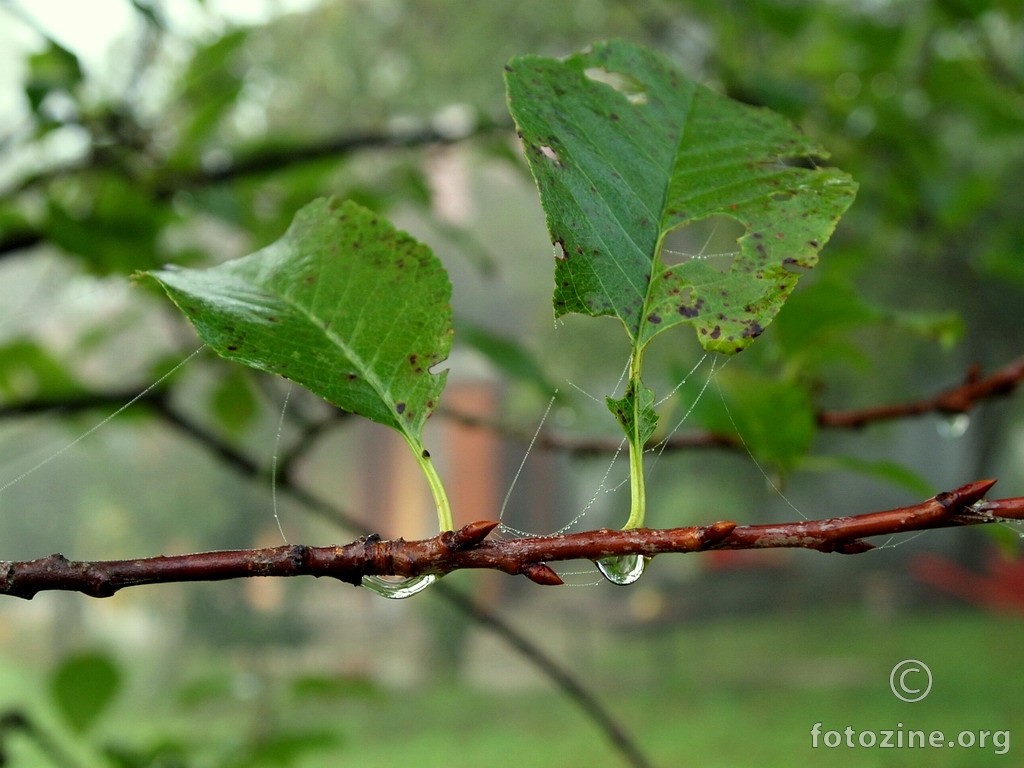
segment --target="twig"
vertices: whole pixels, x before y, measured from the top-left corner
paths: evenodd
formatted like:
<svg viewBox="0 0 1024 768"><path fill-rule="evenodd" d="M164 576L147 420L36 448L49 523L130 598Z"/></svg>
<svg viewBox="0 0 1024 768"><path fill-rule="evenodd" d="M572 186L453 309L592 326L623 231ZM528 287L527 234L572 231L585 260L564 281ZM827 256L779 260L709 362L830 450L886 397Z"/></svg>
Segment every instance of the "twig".
<svg viewBox="0 0 1024 768"><path fill-rule="evenodd" d="M980 401L1012 393L1024 380L1024 357L1020 357L982 379L975 368L969 371L963 384L949 388L931 397L920 400L861 409L826 411L819 412L817 422L824 427L858 428L874 422L906 418L931 413L954 414L967 413Z"/></svg>
<svg viewBox="0 0 1024 768"><path fill-rule="evenodd" d="M30 561L0 563L0 593L30 599L40 591L51 590L77 591L93 597L107 597L126 587L162 583L221 580L259 576L318 576L358 584L363 575L415 576L428 573L443 575L459 569L493 569L526 576L539 584L554 585L563 583L546 562L586 559L593 560L622 555L653 555L710 550L795 547L850 554L865 552L873 547L863 538L914 531L1024 518L1024 498L982 501L995 481L982 479L915 505L861 515L772 525L739 526L729 521L676 529L599 530L555 536L483 541L499 523L479 522L420 541L384 540L373 534L343 546L314 547L294 545L244 550L233 550L116 561L73 562L58 554Z"/></svg>
<svg viewBox="0 0 1024 768"><path fill-rule="evenodd" d="M172 169L168 167L157 171L143 190L157 199L166 199L183 189L195 189L227 183L247 177L271 173L303 164L331 158L341 158L349 154L372 149L401 149L432 145L450 144L471 139L485 134L511 130L509 121L484 119L474 129L462 135L428 128L408 133L378 132L359 132L332 137L318 143L285 147L275 147L253 151L217 168ZM85 172L104 162L100 158L90 156L61 166L45 170L23 179L16 187L0 192L0 199L7 198L66 175ZM0 256L37 245L45 240L45 234L40 229L25 227L0 238ZM138 179L130 179L133 183L142 184Z"/></svg>
<svg viewBox="0 0 1024 768"><path fill-rule="evenodd" d="M969 371L963 383L918 400L859 409L837 410L820 410L816 415L816 423L823 428L858 429L873 423L919 416L931 413L952 414L967 413L980 402L1011 393L1024 382L1024 357L1020 357L986 377L981 378L976 370ZM621 448L621 437L579 437L543 430L536 438L535 446L582 456L613 453ZM716 432L694 431L676 434L664 442L664 450L675 450L717 448L741 448L742 444L735 436ZM442 407L438 414L465 426L489 430L508 437L525 441L532 439L532 433L521 432L493 419ZM662 444L655 441L647 447L660 449Z"/></svg>

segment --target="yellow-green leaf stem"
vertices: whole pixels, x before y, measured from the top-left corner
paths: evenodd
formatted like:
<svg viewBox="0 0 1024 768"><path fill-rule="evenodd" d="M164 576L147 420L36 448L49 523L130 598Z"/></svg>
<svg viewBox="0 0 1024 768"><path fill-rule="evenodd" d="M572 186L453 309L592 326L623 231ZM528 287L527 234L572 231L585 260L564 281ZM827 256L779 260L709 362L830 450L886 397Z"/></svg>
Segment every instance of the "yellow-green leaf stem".
<svg viewBox="0 0 1024 768"><path fill-rule="evenodd" d="M646 497L643 467L644 446L654 433L658 419L653 407L654 393L643 385L640 374L642 365L642 349L634 348L631 359L628 385L624 396L620 399L607 398L607 405L621 425L629 443L631 502L631 513L624 528L628 529L642 526L645 519Z"/></svg>
<svg viewBox="0 0 1024 768"><path fill-rule="evenodd" d="M642 406L640 396L633 400L634 412L632 433L629 437L629 456L631 499L630 515L623 529L639 528L644 524L646 511L646 500L645 477L643 467L643 457L647 438L640 435L640 427L642 420L640 410ZM642 385L640 381L640 369L642 358L642 351L636 351L633 356L630 368L631 388L637 392Z"/></svg>
<svg viewBox="0 0 1024 768"><path fill-rule="evenodd" d="M418 463L428 482L436 508L440 532L454 530L453 516L450 504L444 485L428 452L422 444L407 437L407 441L413 451Z"/></svg>

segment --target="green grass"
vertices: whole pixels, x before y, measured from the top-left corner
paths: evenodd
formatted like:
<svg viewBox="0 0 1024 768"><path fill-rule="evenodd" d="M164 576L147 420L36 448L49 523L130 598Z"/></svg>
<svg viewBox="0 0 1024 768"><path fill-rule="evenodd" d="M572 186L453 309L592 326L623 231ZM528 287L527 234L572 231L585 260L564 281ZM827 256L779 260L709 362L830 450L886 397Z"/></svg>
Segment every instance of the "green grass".
<svg viewBox="0 0 1024 768"><path fill-rule="evenodd" d="M967 612L909 617L880 625L849 611L818 614L731 619L661 630L629 630L596 643L572 659L576 670L658 766L794 766L803 762L827 766L963 766L1024 764L1014 738L1024 737L1024 708L1021 703L1023 621ZM266 674L252 696L238 690L236 677L222 671L225 659L183 658L178 680L205 680L205 687L193 687L192 704L133 691L104 720L93 742L117 742L144 748L166 739L185 745L191 766L256 765L245 757L264 754L266 765L320 766L327 764L453 768L476 766L548 766L590 768L625 764L600 731L568 699L544 686L512 693L454 684L403 690L386 689L361 681L312 680L298 695L288 679ZM818 721L824 730L867 729L942 730L953 737L962 730L1011 730L1010 752L997 756L991 748L811 748L810 728ZM896 661L917 657L929 665L935 677L931 695L915 705L898 701L889 689L889 672ZM334 734L339 740L316 751L297 751L293 761L270 762L266 745L282 734ZM26 684L26 675L0 667L0 681L9 686ZM12 762L12 766L48 764L44 761Z"/></svg>
<svg viewBox="0 0 1024 768"><path fill-rule="evenodd" d="M729 620L661 633L635 632L602 655L598 680L591 683L658 766L792 766L806 760L818 765L866 766L891 765L967 766L1023 764L1011 737L1024 735L1024 711L1020 704L1023 663L1016 651L1024 637L1024 622L966 613L936 617L922 617L884 625L867 623L850 614ZM367 764L459 767L479 765L587 767L622 764L601 734L562 698L549 692L492 696L455 690L433 691L375 702L371 708L352 707L346 718L352 739L349 750ZM1011 730L1010 752L1001 756L982 749L811 748L810 728L821 721L824 730L869 729L941 730L954 735L963 730ZM928 663L936 679L931 694L916 705L900 702L890 691L888 677L894 663L913 657Z"/></svg>

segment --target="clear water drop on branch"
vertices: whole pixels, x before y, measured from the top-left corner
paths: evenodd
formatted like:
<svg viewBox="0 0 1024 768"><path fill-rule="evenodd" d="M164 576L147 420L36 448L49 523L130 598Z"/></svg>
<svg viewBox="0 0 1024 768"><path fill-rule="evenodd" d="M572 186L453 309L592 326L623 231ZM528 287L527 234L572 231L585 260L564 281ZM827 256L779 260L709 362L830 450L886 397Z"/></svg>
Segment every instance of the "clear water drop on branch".
<svg viewBox="0 0 1024 768"><path fill-rule="evenodd" d="M362 577L362 586L378 595L391 599L404 599L421 592L436 581L438 577L434 574L426 574L410 578L394 579L385 577L370 575Z"/></svg>
<svg viewBox="0 0 1024 768"><path fill-rule="evenodd" d="M937 429L940 435L947 439L954 439L964 436L970 425L970 417L967 413L950 414L943 418L938 422Z"/></svg>
<svg viewBox="0 0 1024 768"><path fill-rule="evenodd" d="M623 556L609 557L596 561L596 565L604 577L610 582L617 585L628 585L637 581L642 575L646 566L647 558L641 555L625 555Z"/></svg>

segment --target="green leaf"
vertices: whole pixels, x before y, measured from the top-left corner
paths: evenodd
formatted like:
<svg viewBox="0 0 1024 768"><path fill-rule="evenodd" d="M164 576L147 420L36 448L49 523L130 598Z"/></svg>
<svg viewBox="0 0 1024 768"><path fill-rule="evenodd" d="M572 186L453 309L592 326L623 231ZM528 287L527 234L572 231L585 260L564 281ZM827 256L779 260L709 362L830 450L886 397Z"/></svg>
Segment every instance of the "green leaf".
<svg viewBox="0 0 1024 768"><path fill-rule="evenodd" d="M722 434L736 434L757 460L771 464L784 471L794 468L808 452L817 430L815 409L807 391L798 384L780 381L745 370L730 368L719 373L716 378L715 392L710 392L693 407L693 418L710 432Z"/></svg>
<svg viewBox="0 0 1024 768"><path fill-rule="evenodd" d="M232 66L232 58L237 59L248 40L251 30L241 28L231 30L195 52L180 82L176 99L185 109L186 122L180 128L180 136L173 154L175 159L185 162L194 159L189 156L206 143L219 126L224 117L235 104L242 90L243 80L240 66Z"/></svg>
<svg viewBox="0 0 1024 768"><path fill-rule="evenodd" d="M866 302L848 281L834 279L823 279L794 295L778 322L776 336L785 351L790 355L805 350L812 355L829 340L850 331L879 321L884 315Z"/></svg>
<svg viewBox="0 0 1024 768"><path fill-rule="evenodd" d="M58 708L68 723L75 731L84 732L102 713L111 703L121 686L121 671L108 655L99 653L86 653L66 659L55 671L51 680L51 693Z"/></svg>
<svg viewBox="0 0 1024 768"><path fill-rule="evenodd" d="M654 409L654 392L648 388L641 385L638 393L630 386L622 399L606 398L606 405L623 428L625 434L642 446L650 440L656 429L658 421L658 417Z"/></svg>
<svg viewBox="0 0 1024 768"><path fill-rule="evenodd" d="M63 206L58 200L51 198L43 228L48 239L65 250L84 258L91 269L100 274L125 273L161 265L159 238L161 231L175 218L171 208L152 199L124 179L111 173L99 176L82 193L89 195L90 205L85 211L73 211Z"/></svg>
<svg viewBox="0 0 1024 768"><path fill-rule="evenodd" d="M31 398L56 399L83 392L83 388L50 352L32 341L17 340L0 347L0 393L5 399L26 400Z"/></svg>
<svg viewBox="0 0 1024 768"><path fill-rule="evenodd" d="M258 404L250 382L250 378L245 369L232 365L224 376L220 377L210 395L210 406L213 414L221 425L233 434L239 434L250 425L258 412Z"/></svg>
<svg viewBox="0 0 1024 768"><path fill-rule="evenodd" d="M826 158L828 153L778 114L736 102L689 80L670 60L654 52L624 42L608 42L562 60L530 56L514 59L505 72L509 105L525 145L528 162L538 185L551 236L557 247L554 303L557 316L571 312L619 317L638 349L666 329L685 322L693 325L704 348L729 354L743 350L775 316L803 271L815 266L817 255L855 195L856 186L846 174L805 161L805 157ZM659 259L664 239L672 230L714 215L727 215L743 225L737 254L725 272L698 258L671 266Z"/></svg>
<svg viewBox="0 0 1024 768"><path fill-rule="evenodd" d="M257 253L205 270L163 270L150 273L191 320L204 342L225 358L292 379L341 408L398 430L413 444L419 445L422 427L437 404L447 373L433 374L430 369L447 358L451 342L450 284L444 269L429 249L370 211L350 202L322 199L302 208L283 238Z"/></svg>
<svg viewBox="0 0 1024 768"><path fill-rule="evenodd" d="M25 92L33 113L38 111L47 95L54 91L60 91L71 94L82 81L83 73L77 57L71 52L54 41L49 39L47 49L28 57L28 77L25 84Z"/></svg>

